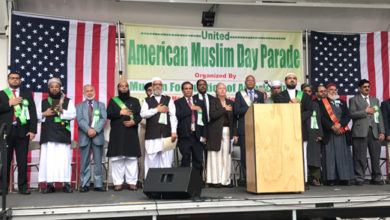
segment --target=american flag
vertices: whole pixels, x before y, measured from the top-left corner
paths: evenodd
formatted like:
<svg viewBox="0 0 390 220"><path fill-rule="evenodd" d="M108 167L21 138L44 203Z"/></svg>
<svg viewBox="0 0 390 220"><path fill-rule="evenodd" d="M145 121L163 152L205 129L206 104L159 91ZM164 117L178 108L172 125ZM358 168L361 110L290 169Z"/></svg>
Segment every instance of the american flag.
<svg viewBox="0 0 390 220"><path fill-rule="evenodd" d="M349 97L357 93L357 82L361 79L366 79L370 81L371 85L370 95L378 98L380 101L388 99L390 95L389 88L389 36L388 32L378 32L363 34L342 35L338 34L330 34L311 31L311 82L314 87L321 85L326 85L330 83L334 83L338 86L339 94Z"/></svg>
<svg viewBox="0 0 390 220"><path fill-rule="evenodd" d="M48 80L53 77L57 77L61 79L64 93L77 104L83 101L83 85L90 84L95 87L96 95L96 99L106 104L110 98L114 96L115 92L115 54L116 26L108 23L100 23L47 17L24 14L25 13L14 12L12 16L11 41L11 72L20 72L22 81L21 88L32 91L37 108L37 112L41 112L41 101L48 97ZM29 154L29 162L39 162L40 151L34 151ZM77 125L71 122L72 135L72 139L78 141L78 136ZM37 172L31 170L29 177L29 182L37 182ZM38 125L38 133L34 141L39 141L40 137L40 125ZM37 184L31 184L31 188Z"/></svg>

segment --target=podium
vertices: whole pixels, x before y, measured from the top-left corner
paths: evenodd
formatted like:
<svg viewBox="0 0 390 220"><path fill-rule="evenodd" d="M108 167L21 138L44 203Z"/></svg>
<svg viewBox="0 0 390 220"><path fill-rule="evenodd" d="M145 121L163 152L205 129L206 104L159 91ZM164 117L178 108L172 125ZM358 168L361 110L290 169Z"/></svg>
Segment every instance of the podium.
<svg viewBox="0 0 390 220"><path fill-rule="evenodd" d="M254 193L271 193L300 192L304 192L304 175L303 154L302 139L300 104L253 104L248 110L245 116L246 165L247 175L247 191Z"/></svg>

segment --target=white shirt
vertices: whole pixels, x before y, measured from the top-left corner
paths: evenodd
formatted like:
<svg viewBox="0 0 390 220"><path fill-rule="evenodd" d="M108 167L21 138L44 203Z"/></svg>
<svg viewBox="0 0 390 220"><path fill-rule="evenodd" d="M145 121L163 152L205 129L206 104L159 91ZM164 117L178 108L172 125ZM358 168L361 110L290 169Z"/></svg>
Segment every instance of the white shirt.
<svg viewBox="0 0 390 220"><path fill-rule="evenodd" d="M287 89L288 93L290 97L290 99L294 99L296 96L296 90L294 89Z"/></svg>
<svg viewBox="0 0 390 220"><path fill-rule="evenodd" d="M171 98L168 105L169 111L170 120L171 126L171 133L177 133L177 124L176 111L174 103L172 99L173 98ZM151 117L158 113L157 108L158 107L149 109L148 103L144 100L141 108L141 112L140 114L142 118L146 118L146 119ZM159 104L162 96L157 96L151 95L151 97L155 96L154 97Z"/></svg>

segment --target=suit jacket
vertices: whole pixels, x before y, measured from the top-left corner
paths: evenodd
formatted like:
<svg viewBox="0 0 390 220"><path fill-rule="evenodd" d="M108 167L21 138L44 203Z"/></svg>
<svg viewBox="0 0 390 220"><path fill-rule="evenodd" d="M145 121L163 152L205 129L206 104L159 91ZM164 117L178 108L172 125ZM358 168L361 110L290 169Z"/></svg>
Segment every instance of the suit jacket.
<svg viewBox="0 0 390 220"><path fill-rule="evenodd" d="M104 145L104 127L106 123L107 119L107 114L106 109L104 103L94 100L93 107L93 112L97 109L99 109L101 114L100 115L98 124L94 128L97 133L96 136L91 139L87 134L89 127L90 129L89 123L90 123L89 119L88 110L89 107L88 100L85 100L77 105L76 108L76 118L78 126L79 137L79 141L80 147L87 146L91 140L93 144L100 146L100 145ZM93 117L92 115L92 119L93 121Z"/></svg>
<svg viewBox="0 0 390 220"><path fill-rule="evenodd" d="M191 129L191 120L192 112L185 97L183 97L173 102L175 103L176 111L176 115L178 122L177 130L177 134L179 138L183 138L190 137L192 132ZM207 112L203 109L205 109L203 102L193 98L193 104L198 106L202 108L202 120L204 124L204 126L197 125L198 115L197 111L194 111L195 119L195 131L197 139L198 140L202 137L206 137L207 139Z"/></svg>
<svg viewBox="0 0 390 220"><path fill-rule="evenodd" d="M224 114L228 114L229 125L230 131L230 140L233 136L237 136L237 120L234 116L232 111L228 112L222 106L219 99L215 98L215 99L210 100L210 121L208 125L209 137L206 144L206 149L212 151L219 151L221 147L222 134L224 121ZM234 102L226 98L226 104L229 105L234 106Z"/></svg>
<svg viewBox="0 0 390 220"><path fill-rule="evenodd" d="M325 145L329 142L331 134L335 134L331 128L334 124L329 115L322 101L318 101L320 110L322 126L324 133L324 137L321 143ZM341 125L343 127L347 126L348 124L351 119L347 105L347 104L344 100L340 100L340 106L342 110L342 113L341 118L338 118ZM329 102L331 101L328 98Z"/></svg>
<svg viewBox="0 0 390 220"><path fill-rule="evenodd" d="M37 116L35 103L31 92L29 91L20 89L20 92L19 97L22 97L23 99L27 99L29 103L28 109L30 117L30 118L25 125L21 125L20 121L17 117L16 121L17 119L18 134L19 137L26 137L27 132L37 133ZM0 124L5 123L6 123L6 133L8 134L11 132L13 120L14 110L13 106L9 106L9 99L4 90L0 92ZM21 108L22 108L22 104L19 104Z"/></svg>
<svg viewBox="0 0 390 220"><path fill-rule="evenodd" d="M379 138L379 134L382 133L384 134L385 132L382 114L379 108L379 123L375 123L374 119L374 115L366 114L365 110L368 104L362 96L361 94L357 94L349 100L350 114L353 121L352 132L352 137L367 137L370 125L371 123L374 137L377 139ZM376 97L369 96L370 106L372 107L376 105L379 106L379 101Z"/></svg>
<svg viewBox="0 0 390 220"><path fill-rule="evenodd" d="M238 135L243 136L245 135L245 115L249 107L246 103L240 91L238 91L235 96L234 109L234 115L237 117L238 121ZM255 92L254 102L259 103L264 103L264 94L257 90L254 90ZM245 91L247 92L246 88Z"/></svg>
<svg viewBox="0 0 390 220"><path fill-rule="evenodd" d="M311 117L313 111L311 101L311 97L310 97L305 93L304 92L302 97L301 104L301 117L302 123L303 123ZM275 96L275 103L289 103L291 99L287 90L285 90ZM298 93L297 89L296 91L296 95Z"/></svg>
<svg viewBox="0 0 390 220"><path fill-rule="evenodd" d="M384 125L385 131L385 137L390 136L390 99L387 100L382 102L381 106L381 110L383 118Z"/></svg>

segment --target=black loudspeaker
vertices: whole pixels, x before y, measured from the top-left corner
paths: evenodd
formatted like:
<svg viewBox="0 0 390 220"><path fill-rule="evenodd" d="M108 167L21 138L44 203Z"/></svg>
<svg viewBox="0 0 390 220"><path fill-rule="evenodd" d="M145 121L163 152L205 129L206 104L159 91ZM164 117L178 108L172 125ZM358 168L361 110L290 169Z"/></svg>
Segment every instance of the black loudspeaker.
<svg viewBox="0 0 390 220"><path fill-rule="evenodd" d="M201 192L202 184L202 180L200 175L198 171L189 167L180 167L178 168L149 168L147 176L144 185L144 194L153 199L187 199L193 197L200 196Z"/></svg>

